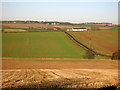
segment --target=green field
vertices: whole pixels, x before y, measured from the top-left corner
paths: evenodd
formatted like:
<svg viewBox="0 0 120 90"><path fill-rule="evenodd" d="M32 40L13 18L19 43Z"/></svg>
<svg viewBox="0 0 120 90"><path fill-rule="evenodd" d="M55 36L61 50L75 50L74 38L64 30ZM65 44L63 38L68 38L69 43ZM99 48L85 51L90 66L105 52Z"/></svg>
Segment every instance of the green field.
<svg viewBox="0 0 120 90"><path fill-rule="evenodd" d="M82 48L79 47L75 44L62 32L31 32L29 33L3 33L2 36L3 43L1 44L3 45L2 49L3 57L31 57L50 58L82 58L82 57L85 52Z"/></svg>

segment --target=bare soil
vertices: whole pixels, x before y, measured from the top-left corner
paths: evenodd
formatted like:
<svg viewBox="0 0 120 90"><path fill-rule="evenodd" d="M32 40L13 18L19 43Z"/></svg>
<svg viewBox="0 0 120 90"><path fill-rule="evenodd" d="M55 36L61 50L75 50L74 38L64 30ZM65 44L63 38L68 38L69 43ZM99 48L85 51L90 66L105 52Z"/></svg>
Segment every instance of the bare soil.
<svg viewBox="0 0 120 90"><path fill-rule="evenodd" d="M117 70L111 69L13 69L11 70L2 70L3 75L2 82L2 88L6 89L9 88L25 88L29 89L34 88L36 89L41 88L80 88L101 88L107 86L116 86L117 84L118 79L117 76Z"/></svg>
<svg viewBox="0 0 120 90"><path fill-rule="evenodd" d="M4 32L27 32L27 30L19 29L4 29Z"/></svg>
<svg viewBox="0 0 120 90"><path fill-rule="evenodd" d="M75 58L77 59L69 58L21 58L7 57L3 57L2 60L2 71L1 69L2 75L2 88L5 89L9 90L10 89L21 89L21 90L26 88L27 89L36 90L43 88L52 88L52 90L58 88L79 88L78 90L81 88L101 88L109 86L116 86L118 83L118 61L101 59L102 60L92 59L83 59Z"/></svg>
<svg viewBox="0 0 120 90"><path fill-rule="evenodd" d="M2 63L2 68L5 69L79 69L77 68L84 69L117 69L118 67L118 61L107 59L83 59L75 58L77 59L71 58L21 58L7 57L3 57L2 60L3 60Z"/></svg>

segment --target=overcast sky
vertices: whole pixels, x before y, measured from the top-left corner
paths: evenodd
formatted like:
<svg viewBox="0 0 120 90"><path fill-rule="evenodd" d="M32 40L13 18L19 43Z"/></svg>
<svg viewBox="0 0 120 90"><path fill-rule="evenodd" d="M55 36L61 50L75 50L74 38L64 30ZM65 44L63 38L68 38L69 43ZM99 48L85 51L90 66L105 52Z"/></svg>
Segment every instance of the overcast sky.
<svg viewBox="0 0 120 90"><path fill-rule="evenodd" d="M2 19L5 20L31 20L48 21L61 21L77 23L86 22L109 22L117 24L118 22L118 3L116 2L3 2L2 5Z"/></svg>

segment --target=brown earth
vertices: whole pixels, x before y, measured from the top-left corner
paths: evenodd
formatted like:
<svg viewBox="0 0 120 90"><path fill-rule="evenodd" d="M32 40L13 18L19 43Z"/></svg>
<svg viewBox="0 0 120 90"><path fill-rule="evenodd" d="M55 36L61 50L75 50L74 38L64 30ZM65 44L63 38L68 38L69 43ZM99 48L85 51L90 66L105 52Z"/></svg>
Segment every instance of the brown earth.
<svg viewBox="0 0 120 90"><path fill-rule="evenodd" d="M99 59L101 60L93 59L83 59L75 58L77 59L71 58L21 58L7 57L3 57L2 60L2 71L1 69L2 75L2 88L4 89L8 89L13 88L11 89L17 88L15 89L21 88L22 89L24 88L34 90L42 88L85 88L101 88L107 86L112 86L112 85L116 86L118 83L118 61L116 60L111 60Z"/></svg>
<svg viewBox="0 0 120 90"><path fill-rule="evenodd" d="M41 24L1 24L8 27L19 28L27 28L32 27L36 28L41 27L49 27L51 25Z"/></svg>
<svg viewBox="0 0 120 90"><path fill-rule="evenodd" d="M19 29L4 29L4 32L27 32L27 30Z"/></svg>
<svg viewBox="0 0 120 90"><path fill-rule="evenodd" d="M56 88L55 90L58 88L92 88L101 88L107 86L113 86L117 85L118 79L117 74L118 76L118 74L117 70L111 69L14 69L10 70L2 70L3 75L2 80L2 88L13 88L11 89L18 88L20 89L24 88L28 89L32 89L34 88L36 90L36 89L45 88Z"/></svg>
<svg viewBox="0 0 120 90"><path fill-rule="evenodd" d="M1 24L8 27L17 28L28 28L32 27L37 28L47 27L51 27L64 28L78 28L75 26L69 26L65 25L57 26L59 25L54 25L40 24ZM110 29L110 27L101 27L98 29ZM90 27L86 27L84 28L91 29L91 27Z"/></svg>
<svg viewBox="0 0 120 90"><path fill-rule="evenodd" d="M82 59L66 58L15 58L7 57L3 57L2 66L3 69L79 69L77 68L84 69L117 69L118 65L118 61L116 61L108 59Z"/></svg>

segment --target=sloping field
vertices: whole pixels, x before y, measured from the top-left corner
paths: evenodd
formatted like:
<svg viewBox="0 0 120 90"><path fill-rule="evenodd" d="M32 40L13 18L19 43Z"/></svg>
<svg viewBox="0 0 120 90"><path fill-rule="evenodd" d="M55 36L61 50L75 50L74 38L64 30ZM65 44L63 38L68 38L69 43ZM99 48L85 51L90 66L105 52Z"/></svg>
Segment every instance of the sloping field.
<svg viewBox="0 0 120 90"><path fill-rule="evenodd" d="M103 53L101 54L106 54L110 55L118 49L118 31L113 31L107 30L109 31L94 31L80 32L68 32L78 40L87 46L98 52Z"/></svg>
<svg viewBox="0 0 120 90"><path fill-rule="evenodd" d="M48 88L52 90L55 89L55 90L58 88L75 88L79 90L85 88L83 89L89 88L87 89L100 88L114 86L116 86L118 83L118 62L116 59L115 61L113 60L107 59L109 60L99 59L82 59L64 58L23 58L7 57L3 57L2 68L3 68L2 73L3 77L2 78L2 87L3 89L7 89L9 90L10 88L15 89L28 89L32 90L35 89Z"/></svg>
<svg viewBox="0 0 120 90"><path fill-rule="evenodd" d="M4 56L7 57L38 57L42 58L40 57L49 58L82 58L82 56L85 51L72 42L70 40L63 32L30 32L26 33L3 33L2 37L3 43L2 42L3 48L2 46L3 52L2 52L3 54L3 58Z"/></svg>

